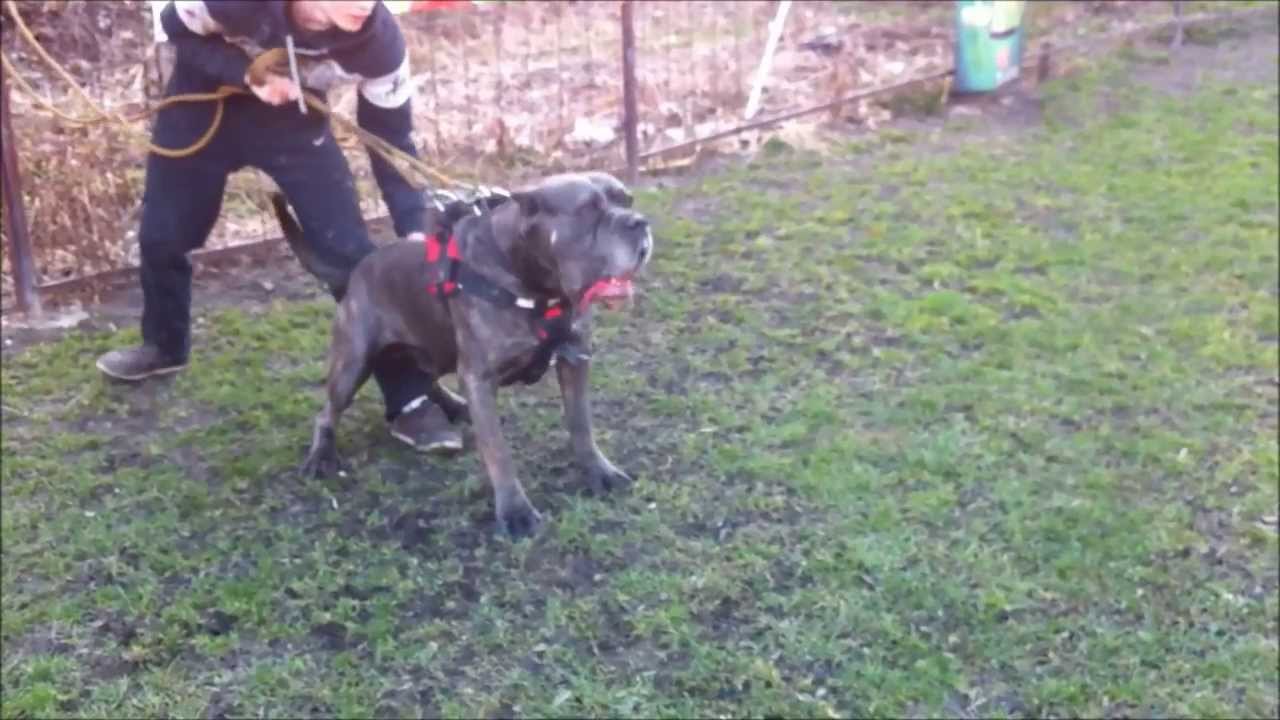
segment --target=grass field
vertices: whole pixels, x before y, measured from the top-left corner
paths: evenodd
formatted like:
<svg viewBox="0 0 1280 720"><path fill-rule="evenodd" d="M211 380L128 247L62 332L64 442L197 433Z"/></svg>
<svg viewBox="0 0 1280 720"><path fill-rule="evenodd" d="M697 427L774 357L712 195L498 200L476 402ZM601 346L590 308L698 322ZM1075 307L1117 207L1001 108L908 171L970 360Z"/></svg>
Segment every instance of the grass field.
<svg viewBox="0 0 1280 720"><path fill-rule="evenodd" d="M626 495L586 497L571 470L554 381L503 396L505 424L531 498L550 521L535 540L514 545L493 534L491 494L477 456L422 460L385 434L375 388L363 390L338 439L355 472L325 483L296 478L320 397L329 300L217 311L198 326L194 365L173 381L130 389L101 382L91 360L137 333L75 334L21 351L3 367L3 713L11 716L434 715L582 716L1079 715L1275 717L1277 708L1277 337L1277 96L1274 26L1251 57L1271 71L1213 75L1182 84L1143 82L1144 74L1170 72L1168 58L1133 52L1048 87L1043 122L997 134L963 118L850 142L838 156L821 158L776 146L752 163L639 195L638 205L658 220L659 243L643 296L630 312L600 318L594 390L600 446L639 481Z"/></svg>

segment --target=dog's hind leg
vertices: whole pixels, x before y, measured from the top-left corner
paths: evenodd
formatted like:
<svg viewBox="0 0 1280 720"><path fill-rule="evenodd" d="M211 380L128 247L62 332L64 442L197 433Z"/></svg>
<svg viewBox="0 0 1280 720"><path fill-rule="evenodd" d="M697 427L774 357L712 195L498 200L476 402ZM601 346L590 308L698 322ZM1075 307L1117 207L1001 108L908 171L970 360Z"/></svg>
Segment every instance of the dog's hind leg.
<svg viewBox="0 0 1280 720"><path fill-rule="evenodd" d="M336 449L336 428L341 414L350 406L355 394L371 375L372 369L370 361L371 355L368 339L351 337L341 321L343 310L340 306L338 319L334 323L333 339L329 351L327 394L325 406L315 418L312 443L309 453L300 470L304 477L323 477L332 475L341 469L341 460Z"/></svg>

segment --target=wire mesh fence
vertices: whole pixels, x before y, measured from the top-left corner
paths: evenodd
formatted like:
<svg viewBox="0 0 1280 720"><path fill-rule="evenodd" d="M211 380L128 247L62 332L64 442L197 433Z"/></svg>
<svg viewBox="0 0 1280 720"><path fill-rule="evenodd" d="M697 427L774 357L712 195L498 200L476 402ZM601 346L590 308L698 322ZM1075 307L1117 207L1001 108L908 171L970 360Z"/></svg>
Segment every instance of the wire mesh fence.
<svg viewBox="0 0 1280 720"><path fill-rule="evenodd" d="M442 10L401 15L415 82L415 141L423 157L451 177L511 187L535 175L567 169L620 169L625 163L621 2L457 3ZM38 281L44 285L137 265L136 231L143 176L147 122L77 126L54 117L10 80L13 138ZM654 164L694 152L690 141L727 134L748 124L746 108L780 2L634 2L636 141L641 159ZM891 115L891 105L873 102L834 104L850 92L950 67L954 3L947 1L893 2L814 2L791 2L754 117L756 121L814 108L822 121L874 127ZM15 4L40 41L101 107L134 111L154 104L161 97L168 52L153 39L149 4L141 1L23 0ZM1154 15L1172 13L1168 3L1124 2L1036 2L1027 16L1031 38L1066 37L1138 23ZM265 196L272 183L263 174L247 169L231 176L222 215L205 247L218 248L278 236ZM70 113L84 115L85 108L6 21L3 33L4 54L37 94ZM335 128L354 170L363 209L369 218L386 214L359 141ZM328 100L336 112L355 117L356 89L348 86L331 92ZM4 304L12 307L11 246L6 225L3 262Z"/></svg>

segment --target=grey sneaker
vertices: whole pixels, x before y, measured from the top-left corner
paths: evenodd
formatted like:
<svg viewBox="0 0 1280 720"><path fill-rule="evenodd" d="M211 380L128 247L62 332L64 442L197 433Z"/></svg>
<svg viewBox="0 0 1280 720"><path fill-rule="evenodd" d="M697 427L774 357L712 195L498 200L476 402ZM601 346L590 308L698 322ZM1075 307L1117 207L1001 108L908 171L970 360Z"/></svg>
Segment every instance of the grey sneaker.
<svg viewBox="0 0 1280 720"><path fill-rule="evenodd" d="M111 351L98 358L96 366L104 374L115 379L129 381L138 381L152 376L173 373L184 369L188 364L184 361L175 361L167 357L158 349L149 344L135 347Z"/></svg>
<svg viewBox="0 0 1280 720"><path fill-rule="evenodd" d="M443 410L435 403L424 401L395 417L390 424L390 431L393 437L409 445L419 452L432 453L453 453L461 450L463 446L461 434L453 428Z"/></svg>

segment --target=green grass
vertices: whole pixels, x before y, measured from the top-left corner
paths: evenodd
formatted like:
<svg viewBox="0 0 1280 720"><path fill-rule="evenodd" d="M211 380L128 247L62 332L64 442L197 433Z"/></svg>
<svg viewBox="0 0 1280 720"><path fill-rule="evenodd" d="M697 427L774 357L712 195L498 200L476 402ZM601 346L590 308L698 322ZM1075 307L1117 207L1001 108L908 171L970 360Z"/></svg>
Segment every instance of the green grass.
<svg viewBox="0 0 1280 720"><path fill-rule="evenodd" d="M602 317L594 388L601 447L640 480L630 494L600 499L582 496L569 466L554 382L502 396L509 433L531 498L551 521L536 541L512 545L493 536L490 494L477 458L419 459L386 436L372 386L344 419L338 443L355 467L351 477L305 483L295 476L320 401L328 301L214 313L197 337L195 364L172 382L135 390L101 383L90 359L137 334L78 335L26 350L3 367L3 715L7 717L244 714L369 716L1040 715L1276 716L1277 708L1277 282L1277 96L1275 84L1208 83L1176 96L1130 84L1125 66L1105 66L1051 88L1044 127L1009 135L901 136L851 145L847 159L784 152L670 191L640 191L638 204L659 221L660 241L644 296L631 313Z"/></svg>

